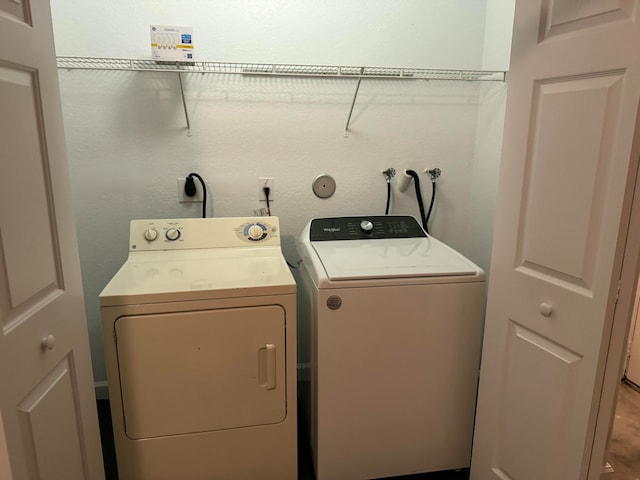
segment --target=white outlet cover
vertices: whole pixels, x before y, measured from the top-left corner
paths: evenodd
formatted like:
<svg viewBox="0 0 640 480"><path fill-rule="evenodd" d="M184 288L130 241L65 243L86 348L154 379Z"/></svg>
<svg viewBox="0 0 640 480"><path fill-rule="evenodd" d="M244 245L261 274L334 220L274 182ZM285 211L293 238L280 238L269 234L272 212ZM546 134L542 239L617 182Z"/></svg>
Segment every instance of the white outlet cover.
<svg viewBox="0 0 640 480"><path fill-rule="evenodd" d="M184 191L184 187L186 182L186 178L177 178L178 198L178 202L183 203L203 203L203 195L202 186L198 179L193 179L196 187L196 195L192 197L187 196Z"/></svg>
<svg viewBox="0 0 640 480"><path fill-rule="evenodd" d="M270 189L269 199L270 203L274 201L275 197L274 178L272 177L260 177L258 180L258 200L266 203L266 196L263 189L267 185Z"/></svg>

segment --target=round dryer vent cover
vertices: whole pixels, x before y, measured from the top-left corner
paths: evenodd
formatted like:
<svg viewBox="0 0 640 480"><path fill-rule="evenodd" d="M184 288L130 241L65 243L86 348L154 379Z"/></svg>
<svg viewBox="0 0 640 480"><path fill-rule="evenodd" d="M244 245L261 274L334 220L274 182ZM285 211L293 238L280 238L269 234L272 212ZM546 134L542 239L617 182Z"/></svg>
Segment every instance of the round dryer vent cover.
<svg viewBox="0 0 640 480"><path fill-rule="evenodd" d="M320 198L327 198L331 197L334 193L336 188L336 183L332 176L326 174L322 174L315 178L312 184L312 188L315 195Z"/></svg>

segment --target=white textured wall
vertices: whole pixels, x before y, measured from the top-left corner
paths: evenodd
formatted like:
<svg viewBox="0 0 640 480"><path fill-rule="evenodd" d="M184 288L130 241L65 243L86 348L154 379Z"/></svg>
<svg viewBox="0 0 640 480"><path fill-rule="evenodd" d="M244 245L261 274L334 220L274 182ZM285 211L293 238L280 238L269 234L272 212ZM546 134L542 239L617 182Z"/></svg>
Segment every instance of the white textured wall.
<svg viewBox="0 0 640 480"><path fill-rule="evenodd" d="M98 301L98 294L127 256L128 221L135 218L195 217L200 215L200 204L178 204L176 179L196 170L207 182L215 216L248 216L257 208L257 177L275 177L273 213L281 217L285 256L296 262L294 241L305 223L313 216L384 213L386 191L381 169L440 167L443 171L431 231L487 269L489 263L503 107L504 84L377 80L363 80L352 118L350 137L342 136L356 80L272 78L190 74L184 76L193 134L187 137L177 78L174 74L60 70L60 81L95 377L98 382L105 379ZM198 57L205 60L475 68L483 64L485 0L250 1L194 0L179 2L109 2L52 0L58 55L149 57L148 23L169 23L194 25ZM335 196L324 201L313 196L310 184L318 173L331 173L338 183ZM412 190L394 195L393 213L419 215ZM430 184L423 175L423 195L429 200Z"/></svg>
<svg viewBox="0 0 640 480"><path fill-rule="evenodd" d="M504 114L506 102L506 88L497 88L485 85L481 86L474 151L469 210L468 209L467 231L471 234L466 239L465 245L458 248L471 258L489 274L490 269L494 219L501 152L501 142L504 123Z"/></svg>
<svg viewBox="0 0 640 480"><path fill-rule="evenodd" d="M509 61L511 49L511 41L515 4L515 0L486 0L485 29L482 68L486 70L508 70Z"/></svg>
<svg viewBox="0 0 640 480"><path fill-rule="evenodd" d="M377 65L440 68L481 68L486 0L186 0L178 1L156 0L124 0L98 1L51 0L58 55L150 58L149 24L193 26L196 59L227 62L273 62L313 64Z"/></svg>

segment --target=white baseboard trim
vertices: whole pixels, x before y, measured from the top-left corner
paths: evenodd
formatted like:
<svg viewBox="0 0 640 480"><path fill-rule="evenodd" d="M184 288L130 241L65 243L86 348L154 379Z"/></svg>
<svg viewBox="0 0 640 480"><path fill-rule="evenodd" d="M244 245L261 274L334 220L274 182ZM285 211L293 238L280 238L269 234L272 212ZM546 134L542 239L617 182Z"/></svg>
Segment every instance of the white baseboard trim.
<svg viewBox="0 0 640 480"><path fill-rule="evenodd" d="M96 381L98 382L94 382L94 386L95 394L97 400L109 400L108 383L107 381Z"/></svg>

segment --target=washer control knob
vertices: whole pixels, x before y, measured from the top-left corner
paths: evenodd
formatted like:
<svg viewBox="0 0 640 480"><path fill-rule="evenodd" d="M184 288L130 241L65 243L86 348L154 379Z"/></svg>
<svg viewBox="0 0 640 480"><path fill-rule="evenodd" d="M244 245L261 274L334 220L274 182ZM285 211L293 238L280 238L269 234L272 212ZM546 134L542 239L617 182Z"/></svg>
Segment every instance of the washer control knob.
<svg viewBox="0 0 640 480"><path fill-rule="evenodd" d="M368 220L363 220L362 222L361 220L360 227L362 231L368 232L372 231L374 226L372 222Z"/></svg>
<svg viewBox="0 0 640 480"><path fill-rule="evenodd" d="M170 228L166 231L165 235L166 239L170 241L175 241L179 239L181 235L181 231L176 228Z"/></svg>
<svg viewBox="0 0 640 480"><path fill-rule="evenodd" d="M256 224L254 224L249 227L247 231L247 234L250 240L256 241L261 239L263 236L264 232L261 226Z"/></svg>
<svg viewBox="0 0 640 480"><path fill-rule="evenodd" d="M155 229L149 228L151 229L147 229L144 233L144 238L148 241L153 241L157 239L158 233L156 229Z"/></svg>

